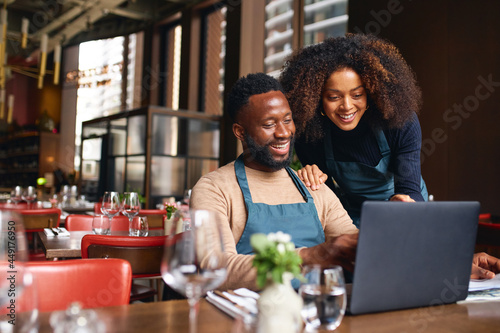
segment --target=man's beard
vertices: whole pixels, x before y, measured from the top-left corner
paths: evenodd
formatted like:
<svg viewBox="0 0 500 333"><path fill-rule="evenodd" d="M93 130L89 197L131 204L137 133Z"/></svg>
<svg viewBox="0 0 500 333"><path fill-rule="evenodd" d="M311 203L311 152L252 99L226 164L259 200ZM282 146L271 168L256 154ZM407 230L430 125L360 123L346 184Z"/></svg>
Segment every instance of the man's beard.
<svg viewBox="0 0 500 333"><path fill-rule="evenodd" d="M275 171L279 170L285 167L290 165L292 158L291 147L293 147L294 137L292 136L290 140L290 148L288 156L285 160L279 161L275 160L275 159L270 152L268 145L261 146L256 143L246 132L245 134L245 141L249 152L254 161L262 165Z"/></svg>

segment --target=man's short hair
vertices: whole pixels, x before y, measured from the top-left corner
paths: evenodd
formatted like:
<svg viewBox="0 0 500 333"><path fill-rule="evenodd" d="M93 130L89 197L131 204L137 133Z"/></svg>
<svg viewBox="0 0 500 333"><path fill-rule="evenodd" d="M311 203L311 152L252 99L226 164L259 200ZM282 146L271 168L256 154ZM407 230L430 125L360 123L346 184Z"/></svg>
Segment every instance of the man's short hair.
<svg viewBox="0 0 500 333"><path fill-rule="evenodd" d="M235 122L238 115L242 108L249 103L249 99L251 96L265 93L272 91L281 91L284 95L284 90L278 80L264 73L257 73L253 74L249 74L245 77L239 78L232 88L228 96L228 102L227 109L232 120Z"/></svg>

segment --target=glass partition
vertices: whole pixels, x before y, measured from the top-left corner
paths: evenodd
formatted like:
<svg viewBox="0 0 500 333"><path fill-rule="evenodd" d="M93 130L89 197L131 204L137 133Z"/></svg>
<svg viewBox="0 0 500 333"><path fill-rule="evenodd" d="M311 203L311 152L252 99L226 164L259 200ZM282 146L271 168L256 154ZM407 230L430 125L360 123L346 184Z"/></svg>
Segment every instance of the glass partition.
<svg viewBox="0 0 500 333"><path fill-rule="evenodd" d="M188 122L188 140L187 144L189 156L195 156L211 158L217 158L219 155L219 137L218 124L193 119Z"/></svg>
<svg viewBox="0 0 500 333"><path fill-rule="evenodd" d="M185 182L186 166L185 158L161 156L153 156L151 166L151 195L155 197L166 197L173 196L177 198L182 196L185 188L184 186Z"/></svg>
<svg viewBox="0 0 500 333"><path fill-rule="evenodd" d="M146 154L146 115L138 115L136 116L129 117L128 122L128 132L127 153L128 155L141 154Z"/></svg>
<svg viewBox="0 0 500 333"><path fill-rule="evenodd" d="M120 156L121 155L125 155L127 138L127 131L126 129L127 119L117 119L110 122L110 132L109 151L110 155Z"/></svg>
<svg viewBox="0 0 500 333"><path fill-rule="evenodd" d="M220 116L209 115L199 112L175 110L161 107L152 106L88 121L83 123L82 128L84 135L82 139L83 150L82 157L82 193L96 202L105 191L136 191L142 194L147 202L143 207L152 208L171 197L181 201L185 190L193 187L201 176L219 167Z"/></svg>
<svg viewBox="0 0 500 333"><path fill-rule="evenodd" d="M145 177L146 163L146 159L144 154L140 156L131 156L127 158L126 165L126 174L127 176L125 184L125 190L128 191L141 192L144 187Z"/></svg>
<svg viewBox="0 0 500 333"><path fill-rule="evenodd" d="M180 123L183 120L175 117L159 114L153 114L152 129L152 154L178 156L179 135Z"/></svg>

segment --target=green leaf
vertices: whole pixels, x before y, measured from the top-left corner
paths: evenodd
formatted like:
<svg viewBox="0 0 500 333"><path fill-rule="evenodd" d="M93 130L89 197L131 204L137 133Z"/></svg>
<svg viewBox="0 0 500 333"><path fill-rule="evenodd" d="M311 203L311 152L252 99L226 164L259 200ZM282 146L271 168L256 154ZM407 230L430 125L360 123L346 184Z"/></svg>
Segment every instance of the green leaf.
<svg viewBox="0 0 500 333"><path fill-rule="evenodd" d="M257 253L261 253L265 252L268 247L269 247L271 242L268 240L266 235L262 233L257 233L252 235L250 239L250 243L252 247L255 251Z"/></svg>
<svg viewBox="0 0 500 333"><path fill-rule="evenodd" d="M258 274L257 277L257 286L260 288L264 288L266 286L267 278L267 274L263 275L264 274Z"/></svg>
<svg viewBox="0 0 500 333"><path fill-rule="evenodd" d="M274 281L277 283L282 283L282 276L284 272L284 271L283 267L278 267L280 266L273 268L272 273L271 271L273 281Z"/></svg>

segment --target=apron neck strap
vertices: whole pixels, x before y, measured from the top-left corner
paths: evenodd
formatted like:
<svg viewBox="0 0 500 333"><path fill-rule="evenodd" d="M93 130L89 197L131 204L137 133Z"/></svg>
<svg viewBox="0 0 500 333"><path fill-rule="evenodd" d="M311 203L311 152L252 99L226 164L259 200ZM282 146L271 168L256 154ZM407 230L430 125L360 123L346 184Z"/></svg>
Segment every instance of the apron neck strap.
<svg viewBox="0 0 500 333"><path fill-rule="evenodd" d="M301 194L304 199L305 202L309 202L309 199L312 198L310 194L305 187L303 183L294 172L291 168L287 166L286 169L289 175L292 179L295 185Z"/></svg>
<svg viewBox="0 0 500 333"><path fill-rule="evenodd" d="M243 194L245 202L246 201L253 202L252 199L246 175L244 163L243 158L243 154L242 154L236 159L235 164L235 172L237 179L238 182Z"/></svg>

